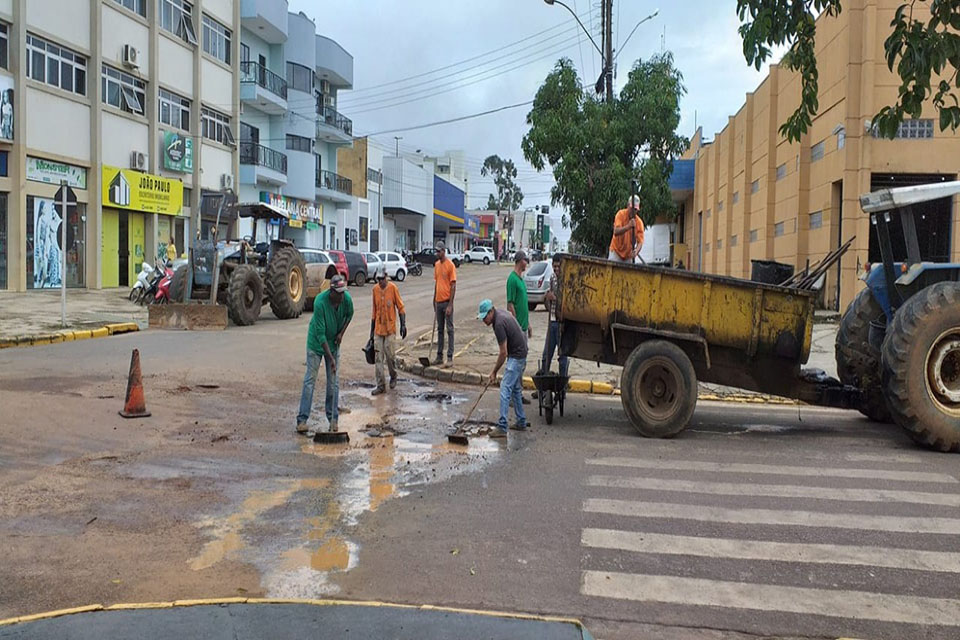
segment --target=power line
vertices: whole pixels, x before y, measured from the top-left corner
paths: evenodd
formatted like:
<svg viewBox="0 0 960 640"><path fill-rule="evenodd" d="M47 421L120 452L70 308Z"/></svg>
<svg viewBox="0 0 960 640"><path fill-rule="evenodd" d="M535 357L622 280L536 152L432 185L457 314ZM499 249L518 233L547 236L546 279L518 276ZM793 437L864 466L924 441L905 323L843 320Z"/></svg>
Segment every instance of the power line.
<svg viewBox="0 0 960 640"><path fill-rule="evenodd" d="M454 118L412 126L392 129L378 132L369 135L383 135L426 128L448 124L475 118L515 108L532 104L533 99L518 103L504 106L485 111Z"/></svg>

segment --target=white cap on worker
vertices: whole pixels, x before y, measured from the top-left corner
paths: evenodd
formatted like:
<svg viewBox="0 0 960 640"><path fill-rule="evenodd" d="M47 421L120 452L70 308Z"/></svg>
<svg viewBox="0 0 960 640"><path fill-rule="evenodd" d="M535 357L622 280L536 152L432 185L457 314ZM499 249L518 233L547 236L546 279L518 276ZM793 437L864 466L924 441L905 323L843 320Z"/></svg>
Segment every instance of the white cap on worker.
<svg viewBox="0 0 960 640"><path fill-rule="evenodd" d="M639 207L640 203L640 199L639 195L636 194L630 197L629 204L635 206L635 207Z"/></svg>

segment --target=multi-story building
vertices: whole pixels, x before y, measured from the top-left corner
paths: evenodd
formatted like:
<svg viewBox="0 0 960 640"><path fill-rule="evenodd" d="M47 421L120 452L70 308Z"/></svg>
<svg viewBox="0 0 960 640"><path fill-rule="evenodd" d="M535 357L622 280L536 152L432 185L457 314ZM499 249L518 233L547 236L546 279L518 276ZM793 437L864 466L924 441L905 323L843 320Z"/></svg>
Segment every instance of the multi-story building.
<svg viewBox="0 0 960 640"><path fill-rule="evenodd" d="M858 196L881 187L955 179L960 161L960 138L956 132L940 132L932 103L925 107L921 118L905 120L895 140L877 138L870 119L884 106L895 102L900 79L888 70L882 47L900 0L849 0L838 17L822 16L817 21L816 51L819 70L819 111L807 133L798 143L787 142L777 131L800 102L800 80L797 74L777 65L709 144L697 131L671 185L681 209L675 240L674 261L683 260L690 269L750 278L752 260L776 260L801 268L816 261L848 239L857 236L852 248L825 280L824 303L843 310L862 286L856 279L865 264L880 261L877 238L859 204ZM933 261L960 259L960 221L954 200L946 199L920 207L916 215L923 259ZM893 246L904 242L898 233Z"/></svg>
<svg viewBox="0 0 960 640"><path fill-rule="evenodd" d="M369 234L369 202L355 198L353 181L337 172L337 149L353 144L352 122L337 111L338 91L353 88L353 57L332 39L316 33L315 23L303 13L289 13L287 0L250 0L242 3L240 59L240 99L243 106L240 128L240 176L239 196L241 203L262 202L285 211L290 217L282 234L302 247L358 250ZM259 229L260 240L280 231L273 227ZM242 230L249 234L249 223L241 221Z"/></svg>
<svg viewBox="0 0 960 640"><path fill-rule="evenodd" d="M100 288L131 285L142 262L163 253L171 239L181 251L201 223L201 193L230 187L237 171L236 126L239 116L237 68L241 0L0 0L0 288L17 291L61 286ZM63 183L73 191L78 204L62 212L52 199ZM66 245L57 233L66 217Z"/></svg>

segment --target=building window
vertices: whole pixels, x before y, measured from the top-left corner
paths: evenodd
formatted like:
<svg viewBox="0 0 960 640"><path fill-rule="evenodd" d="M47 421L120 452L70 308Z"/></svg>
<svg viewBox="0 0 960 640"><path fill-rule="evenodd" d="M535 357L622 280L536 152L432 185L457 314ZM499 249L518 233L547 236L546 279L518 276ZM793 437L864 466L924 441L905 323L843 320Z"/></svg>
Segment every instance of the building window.
<svg viewBox="0 0 960 640"><path fill-rule="evenodd" d="M837 146L838 150L845 148L845 140L846 136L845 133L845 129L841 129L837 134Z"/></svg>
<svg viewBox="0 0 960 640"><path fill-rule="evenodd" d="M287 150L291 150L305 152L309 153L312 152L312 139L298 135L286 134L286 146Z"/></svg>
<svg viewBox="0 0 960 640"><path fill-rule="evenodd" d="M216 111L206 108L202 108L201 114L202 118L202 137L216 141L229 146L235 146L236 142L231 130L231 123L229 117Z"/></svg>
<svg viewBox="0 0 960 640"><path fill-rule="evenodd" d="M379 184L382 180L382 175L380 171L367 167L367 181Z"/></svg>
<svg viewBox="0 0 960 640"><path fill-rule="evenodd" d="M735 191L733 194L732 199L732 203L736 205L739 201L740 197L739 191Z"/></svg>
<svg viewBox="0 0 960 640"><path fill-rule="evenodd" d="M28 34L26 40L26 70L27 76L37 81L81 95L86 95L86 58L69 50L34 36Z"/></svg>
<svg viewBox="0 0 960 640"><path fill-rule="evenodd" d="M822 227L822 211L817 211L810 214L809 219L809 230L818 229Z"/></svg>
<svg viewBox="0 0 960 640"><path fill-rule="evenodd" d="M723 244L722 239L718 239L716 242L716 248L718 251L722 250L723 246Z"/></svg>
<svg viewBox="0 0 960 640"><path fill-rule="evenodd" d="M8 257L7 226L7 205L8 193L0 193L0 290L7 289L7 261Z"/></svg>
<svg viewBox="0 0 960 640"><path fill-rule="evenodd" d="M732 235L730 239L729 245L732 249L732 247L736 247L738 243L738 236L736 235Z"/></svg>
<svg viewBox="0 0 960 640"><path fill-rule="evenodd" d="M159 121L164 124L187 131L190 131L191 104L190 100L160 88L159 93Z"/></svg>
<svg viewBox="0 0 960 640"><path fill-rule="evenodd" d="M241 42L240 46L241 58L241 62L250 62L250 50L249 46Z"/></svg>
<svg viewBox="0 0 960 640"><path fill-rule="evenodd" d="M724 201L719 201L718 206L718 213L723 211L724 207Z"/></svg>
<svg viewBox="0 0 960 640"><path fill-rule="evenodd" d="M921 139L932 138L934 133L934 125L932 119L909 119L904 121L899 125L896 138L917 139Z"/></svg>
<svg viewBox="0 0 960 640"><path fill-rule="evenodd" d="M186 42L196 45L197 39L192 19L193 7L191 3L186 0L159 0L160 6L160 27L165 30L179 37Z"/></svg>
<svg viewBox="0 0 960 640"><path fill-rule="evenodd" d="M143 17L146 17L146 0L115 0L116 3Z"/></svg>
<svg viewBox="0 0 960 640"><path fill-rule="evenodd" d="M811 147L811 162L816 162L824 157L825 145L825 141L821 141Z"/></svg>
<svg viewBox="0 0 960 640"><path fill-rule="evenodd" d="M287 62L287 82L290 89L294 89L306 93L312 93L314 88L314 72L308 67L292 62Z"/></svg>
<svg viewBox="0 0 960 640"><path fill-rule="evenodd" d="M754 180L751 184L751 194L756 194L759 190L759 178L758 180Z"/></svg>
<svg viewBox="0 0 960 640"><path fill-rule="evenodd" d="M774 237L779 237L785 234L785 222L779 222L774 225Z"/></svg>
<svg viewBox="0 0 960 640"><path fill-rule="evenodd" d="M787 174L787 167L785 162L777 167L776 172L776 180L780 180L784 178Z"/></svg>
<svg viewBox="0 0 960 640"><path fill-rule="evenodd" d="M753 243L759 240L759 231L758 229L754 229L750 231L750 242Z"/></svg>
<svg viewBox="0 0 960 640"><path fill-rule="evenodd" d="M127 112L144 115L145 93L145 83L131 75L104 64L102 64L102 101Z"/></svg>
<svg viewBox="0 0 960 640"><path fill-rule="evenodd" d="M231 50L232 32L223 25L209 17L204 15L202 19L203 39L203 50L210 55L222 62L229 65L231 62Z"/></svg>
<svg viewBox="0 0 960 640"><path fill-rule="evenodd" d="M9 69L9 26L5 23L0 23L0 68Z"/></svg>

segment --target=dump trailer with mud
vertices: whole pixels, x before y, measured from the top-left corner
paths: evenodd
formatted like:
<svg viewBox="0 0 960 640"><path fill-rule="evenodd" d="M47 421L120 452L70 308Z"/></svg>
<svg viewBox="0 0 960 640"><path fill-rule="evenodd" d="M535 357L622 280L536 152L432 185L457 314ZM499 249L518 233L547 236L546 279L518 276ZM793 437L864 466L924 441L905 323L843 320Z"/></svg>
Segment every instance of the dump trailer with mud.
<svg viewBox="0 0 960 640"><path fill-rule="evenodd" d="M811 404L855 409L861 401L861 390L826 376L822 371L800 369L810 354L816 292L810 289L781 286L663 267L619 263L597 258L560 254L553 257L558 299L557 317L561 324L560 352L571 357L621 366L621 402L632 424L646 437L671 437L684 430L694 411L698 393L698 380L800 400Z"/></svg>

